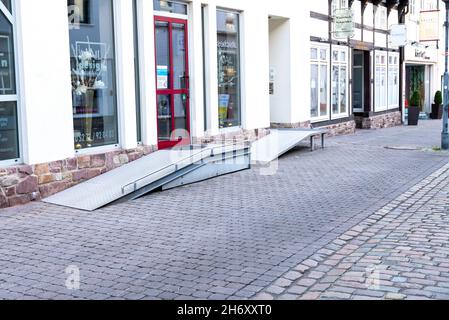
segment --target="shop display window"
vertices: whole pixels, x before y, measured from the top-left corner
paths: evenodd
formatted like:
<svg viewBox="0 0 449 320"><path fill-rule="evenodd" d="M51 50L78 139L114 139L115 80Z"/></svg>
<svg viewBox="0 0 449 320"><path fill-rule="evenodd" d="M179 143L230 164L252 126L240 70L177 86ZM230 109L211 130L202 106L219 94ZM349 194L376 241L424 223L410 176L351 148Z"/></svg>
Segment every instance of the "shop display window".
<svg viewBox="0 0 449 320"><path fill-rule="evenodd" d="M311 114L312 120L318 120L325 119L329 114L329 51L328 47L318 47L311 47L311 80L310 84L311 94Z"/></svg>
<svg viewBox="0 0 449 320"><path fill-rule="evenodd" d="M224 11L219 10L217 13L217 41L218 63L218 86L219 124L220 128L236 127L241 126L241 82L240 59L240 45L239 14L234 12Z"/></svg>
<svg viewBox="0 0 449 320"><path fill-rule="evenodd" d="M0 99L0 162L7 161L14 161L20 158L19 143L18 112L16 84L14 41L14 21L10 19L12 1L1 0L4 6L0 6Z"/></svg>
<svg viewBox="0 0 449 320"><path fill-rule="evenodd" d="M118 144L116 86L114 40L113 11L112 0L69 1L68 8L70 39L71 67L72 103L74 124L75 150ZM73 14L89 12L89 25L78 23L82 18L73 18ZM73 8L81 4L83 7Z"/></svg>

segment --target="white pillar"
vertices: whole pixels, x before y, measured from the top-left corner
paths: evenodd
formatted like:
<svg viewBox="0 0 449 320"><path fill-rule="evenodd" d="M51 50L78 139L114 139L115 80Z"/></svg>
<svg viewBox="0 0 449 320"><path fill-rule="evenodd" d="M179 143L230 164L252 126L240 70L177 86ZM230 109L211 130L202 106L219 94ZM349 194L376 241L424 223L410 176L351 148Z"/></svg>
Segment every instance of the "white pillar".
<svg viewBox="0 0 449 320"><path fill-rule="evenodd" d="M41 1L29 0L15 1L16 7L18 48L18 78L20 86L20 103L23 155L24 163L33 164L48 162L73 157L74 151L73 116L72 112L69 33L67 13L67 2L59 0L46 0L44 6Z"/></svg>
<svg viewBox="0 0 449 320"><path fill-rule="evenodd" d="M156 85L155 76L156 72L155 67L155 46L154 23L153 2L146 0L137 0L137 10L139 49L140 88L141 90L141 107L142 129L142 142L146 145L154 146L158 144L157 129Z"/></svg>
<svg viewBox="0 0 449 320"><path fill-rule="evenodd" d="M259 12L252 10L248 10L240 14L240 51L241 55L240 64L241 86L241 98L242 128L249 130L270 127L270 114L269 77L269 37L268 14L265 10Z"/></svg>
<svg viewBox="0 0 449 320"><path fill-rule="evenodd" d="M308 32L295 32L295 30L301 30L304 26L304 21L308 21L309 9L302 11L298 11L296 15L290 20L290 26L291 30L290 39L292 45L291 50L291 67L292 73L291 75L292 81L291 123L306 122L311 120L310 101L310 38ZM309 1L305 1L304 5L310 5Z"/></svg>
<svg viewBox="0 0 449 320"><path fill-rule="evenodd" d="M204 118L205 120L204 99L203 62L202 15L202 6L199 1L195 1L190 4L189 21L189 46L188 50L189 58L190 87L191 131L191 136L194 137L199 138L204 136Z"/></svg>
<svg viewBox="0 0 449 320"><path fill-rule="evenodd" d="M205 12L204 16L205 34L205 59L206 77L205 82L207 113L207 133L210 135L217 135L219 131L218 94L218 74L217 67L218 63L217 52L217 28L216 13L217 7L213 4L209 4L204 8Z"/></svg>
<svg viewBox="0 0 449 320"><path fill-rule="evenodd" d="M116 47L117 85L117 101L119 124L119 128L120 144L123 149L132 149L137 147L137 126L136 103L136 84L135 80L134 45L134 32L133 1L127 0L114 0L115 39Z"/></svg>

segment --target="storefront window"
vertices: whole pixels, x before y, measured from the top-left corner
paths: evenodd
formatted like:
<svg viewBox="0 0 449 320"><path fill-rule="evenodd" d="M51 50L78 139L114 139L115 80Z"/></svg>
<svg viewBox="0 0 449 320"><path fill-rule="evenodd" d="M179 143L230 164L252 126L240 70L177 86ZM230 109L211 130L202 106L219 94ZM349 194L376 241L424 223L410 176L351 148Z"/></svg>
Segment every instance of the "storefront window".
<svg viewBox="0 0 449 320"><path fill-rule="evenodd" d="M387 53L376 53L376 57L375 76L376 81L375 82L375 111L383 111L387 109L387 95L388 97L387 88Z"/></svg>
<svg viewBox="0 0 449 320"><path fill-rule="evenodd" d="M68 0L68 11L70 35L70 42L72 81L72 102L74 122L75 150L109 145L118 143L117 116L115 74L114 34L113 25L113 11L112 0L69 1ZM89 25L79 23L82 19L77 15L89 12Z"/></svg>
<svg viewBox="0 0 449 320"><path fill-rule="evenodd" d="M389 57L388 72L388 106L390 109L399 107L399 55L396 53L390 53Z"/></svg>
<svg viewBox="0 0 449 320"><path fill-rule="evenodd" d="M137 140L139 143L142 142L142 126L141 107L140 76L140 72L139 49L138 22L137 5L136 0L133 0L133 5L134 27L134 61L135 69L136 103L136 109L137 131Z"/></svg>
<svg viewBox="0 0 449 320"><path fill-rule="evenodd" d="M318 117L318 65L312 63L311 68L311 117L313 118Z"/></svg>
<svg viewBox="0 0 449 320"><path fill-rule="evenodd" d="M163 11L165 12L178 14L187 15L187 6L185 3L175 2L177 1L157 0L153 0L154 10L157 11Z"/></svg>
<svg viewBox="0 0 449 320"><path fill-rule="evenodd" d="M347 54L345 50L341 49L334 49L332 56L332 115L345 115L347 111L347 89L348 85L347 78L347 63Z"/></svg>
<svg viewBox="0 0 449 320"><path fill-rule="evenodd" d="M11 12L11 0L1 0L1 1L5 7L6 7L9 12Z"/></svg>
<svg viewBox="0 0 449 320"><path fill-rule="evenodd" d="M237 127L241 125L241 99L240 58L240 46L239 23L239 13L223 11L219 10L217 13L217 40L218 64L219 120L219 124L220 128Z"/></svg>
<svg viewBox="0 0 449 320"><path fill-rule="evenodd" d="M329 72L328 69L329 65L328 61L329 57L329 49L322 47L313 47L311 51L311 115L312 119L318 120L327 117L329 113L328 84L328 76ZM319 51L319 57L317 54Z"/></svg>
<svg viewBox="0 0 449 320"><path fill-rule="evenodd" d="M4 12L6 10L10 11L11 7L11 1L1 1L6 7L0 7L0 161L11 160L15 160L20 157L19 148L19 140L17 106L17 100L14 49L13 21L8 18L9 15Z"/></svg>

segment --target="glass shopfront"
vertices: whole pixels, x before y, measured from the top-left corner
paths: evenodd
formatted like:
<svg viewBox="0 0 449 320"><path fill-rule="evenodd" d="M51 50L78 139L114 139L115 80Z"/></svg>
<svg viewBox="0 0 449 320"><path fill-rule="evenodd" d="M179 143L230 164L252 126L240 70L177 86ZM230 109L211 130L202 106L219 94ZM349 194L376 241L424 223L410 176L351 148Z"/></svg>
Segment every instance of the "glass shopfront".
<svg viewBox="0 0 449 320"><path fill-rule="evenodd" d="M240 44L239 13L217 10L217 34L218 68L218 89L219 95L218 99L219 107L219 124L220 128L236 127L241 126L241 88L240 65Z"/></svg>
<svg viewBox="0 0 449 320"><path fill-rule="evenodd" d="M346 116L347 114L348 94L347 96L348 82L348 67L347 50L342 47L335 47L332 51L332 86L331 90L332 94L332 116Z"/></svg>
<svg viewBox="0 0 449 320"><path fill-rule="evenodd" d="M114 41L113 8L112 0L68 0L68 15L69 21L72 85L72 101L74 125L75 150L117 144L118 140L115 62Z"/></svg>
<svg viewBox="0 0 449 320"><path fill-rule="evenodd" d="M161 0L153 0L153 6L155 11L170 13L178 14L183 15L187 15L187 5L184 3L179 2L175 1Z"/></svg>
<svg viewBox="0 0 449 320"><path fill-rule="evenodd" d="M328 75L329 63L328 59L329 55L329 47L327 46L313 45L310 52L311 68L311 82L310 86L311 90L311 116L312 120L322 120L329 116L329 103L328 80Z"/></svg>
<svg viewBox="0 0 449 320"><path fill-rule="evenodd" d="M11 18L11 1L2 0L2 6L0 6L0 162L3 161L17 160L20 156L19 145L18 118L15 64L14 51L14 33L13 35L14 22Z"/></svg>

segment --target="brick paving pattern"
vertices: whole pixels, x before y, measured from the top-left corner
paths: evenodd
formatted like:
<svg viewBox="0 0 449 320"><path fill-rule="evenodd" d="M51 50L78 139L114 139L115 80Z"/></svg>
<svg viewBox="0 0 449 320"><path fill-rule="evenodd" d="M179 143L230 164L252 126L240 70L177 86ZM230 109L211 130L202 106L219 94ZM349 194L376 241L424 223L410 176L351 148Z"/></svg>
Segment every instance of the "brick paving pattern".
<svg viewBox="0 0 449 320"><path fill-rule="evenodd" d="M383 130L362 132L352 136L329 139L328 149L311 153L304 149L295 150L281 159L276 175L266 176L258 168L162 193L153 194L136 201L109 207L90 213L39 203L0 211L0 299L272 299L313 299L380 298L395 299L421 297L444 298L447 261L445 230L448 197L444 192L447 174L448 155L440 152L386 149L385 146L411 145L430 148L438 144L439 123L429 121L416 128L403 127ZM67 270L80 270L80 290L69 290L66 286Z"/></svg>
<svg viewBox="0 0 449 320"><path fill-rule="evenodd" d="M257 296L258 299L389 299L393 300L412 299L449 299L449 181L449 164L435 173L337 238L333 242L321 249L314 255L300 264L292 271L288 272Z"/></svg>

